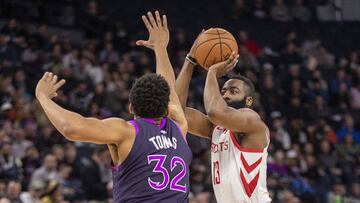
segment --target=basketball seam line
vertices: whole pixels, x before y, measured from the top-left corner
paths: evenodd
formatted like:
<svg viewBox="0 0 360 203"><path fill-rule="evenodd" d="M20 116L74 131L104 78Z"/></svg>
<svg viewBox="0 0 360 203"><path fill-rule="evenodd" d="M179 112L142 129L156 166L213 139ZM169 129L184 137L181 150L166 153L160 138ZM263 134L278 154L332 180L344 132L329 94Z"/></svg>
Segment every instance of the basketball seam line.
<svg viewBox="0 0 360 203"><path fill-rule="evenodd" d="M223 61L222 57L223 59L222 52L222 43L218 29L216 29L218 33L218 37L220 42L220 51L221 61Z"/></svg>
<svg viewBox="0 0 360 203"><path fill-rule="evenodd" d="M221 44L219 43L215 43L211 48L208 53L206 57L205 58L204 62L203 63L205 67L205 64L207 60L207 59L210 54L212 50L216 45ZM207 68L209 68L208 66Z"/></svg>
<svg viewBox="0 0 360 203"><path fill-rule="evenodd" d="M233 51L232 48L227 44L225 43L223 44L229 48L229 50Z"/></svg>
<svg viewBox="0 0 360 203"><path fill-rule="evenodd" d="M204 43L214 40L219 39L217 38L212 38L214 39L210 39L203 42L196 46L196 48L195 53L197 49L197 48L204 44ZM223 38L221 39L231 40L235 42L236 42L236 40L229 38Z"/></svg>
<svg viewBox="0 0 360 203"><path fill-rule="evenodd" d="M205 33L203 34L214 35L220 34L220 35L228 33L226 32L221 32L223 33L217 32L219 33Z"/></svg>

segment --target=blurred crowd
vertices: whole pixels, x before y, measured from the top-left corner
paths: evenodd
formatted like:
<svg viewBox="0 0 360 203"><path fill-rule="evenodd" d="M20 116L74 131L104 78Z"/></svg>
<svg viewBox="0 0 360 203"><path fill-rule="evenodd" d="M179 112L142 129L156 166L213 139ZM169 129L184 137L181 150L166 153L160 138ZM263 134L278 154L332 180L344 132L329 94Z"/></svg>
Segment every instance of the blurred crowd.
<svg viewBox="0 0 360 203"><path fill-rule="evenodd" d="M129 89L137 77L155 71L155 61L151 51L136 46L134 40L146 37L144 28L120 35L112 30L104 30L88 27L83 28L86 37L81 42L72 40L71 36L60 33L51 34L44 23L33 27L14 18L9 20L0 29L0 202L29 203L42 202L49 203L72 202L111 202L112 184L109 153L106 146L96 146L88 143L68 142L50 124L34 97L35 85L45 71L51 71L67 81L54 100L62 106L83 115L102 119L113 116L131 119L127 110ZM351 203L360 202L360 59L358 50L336 56L322 40L326 33L313 33L306 35L295 30L289 30L281 41L264 46L246 30L238 30L234 35L238 40L240 57L238 65L230 75L240 73L251 79L257 89L255 109L267 123L271 132L271 143L269 147L268 172L268 189L274 203ZM194 159L191 165L191 203L205 203L216 202L212 192L209 141L189 135L188 140L194 154ZM273 6L262 9L260 0L255 1L255 7L248 7L245 1L237 0L231 14L233 18L270 16L274 21L284 21L295 19L306 21L312 19L313 13L302 5L303 0L295 0L291 7L286 6L282 0L275 1ZM172 30L169 52L177 75L193 40L183 28ZM199 67L192 77L188 105L203 110L202 98L206 72ZM96 1L90 1L87 10L88 18L82 19L89 23L100 14Z"/></svg>

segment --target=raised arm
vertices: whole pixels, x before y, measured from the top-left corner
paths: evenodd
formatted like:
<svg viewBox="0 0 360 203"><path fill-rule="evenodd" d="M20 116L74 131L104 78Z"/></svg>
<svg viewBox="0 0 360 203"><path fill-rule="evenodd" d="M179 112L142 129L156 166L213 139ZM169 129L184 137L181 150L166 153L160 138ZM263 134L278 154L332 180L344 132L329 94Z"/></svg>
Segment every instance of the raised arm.
<svg viewBox="0 0 360 203"><path fill-rule="evenodd" d="M207 138L211 137L211 134L213 127L212 123L209 120L206 115L201 112L197 110L192 108L186 107L186 104L188 96L188 92L191 79L196 62L193 57L193 53L196 46L196 41L195 41L188 55L185 60L180 73L176 81L176 92L178 96L185 113L185 116L188 122L188 128L189 132L195 135Z"/></svg>
<svg viewBox="0 0 360 203"><path fill-rule="evenodd" d="M175 91L175 75L171 64L169 58L167 50L169 39L169 32L167 24L167 19L164 14L161 19L159 12L157 10L155 13L155 19L151 12L147 12L147 16L143 15L142 19L145 25L149 32L149 38L147 41L141 40L137 41L137 45L145 46L153 50L154 50L156 58L156 73L162 75L167 81L170 87L169 117L174 120L179 124L182 131L185 136L188 129L188 125L182 108L178 97Z"/></svg>
<svg viewBox="0 0 360 203"><path fill-rule="evenodd" d="M128 135L135 135L135 128L124 120L117 118L112 118L101 120L94 118L86 118L77 113L66 110L55 103L52 98L57 96L56 91L65 83L65 79L59 81L57 76L47 72L43 76L39 81L36 88L36 96L45 113L51 122L60 133L66 138L73 141L89 142L99 144L104 144L121 143L126 138L131 136Z"/></svg>
<svg viewBox="0 0 360 203"><path fill-rule="evenodd" d="M230 70L234 68L237 62L238 56L235 56L233 52L228 60L214 65L210 67L207 76L205 85L204 96L204 103L207 114L211 122L215 124L223 127L234 132L253 133L258 130L263 130L264 126L262 121L258 114L252 110L247 108L237 109L228 106L224 99L222 98L217 78L218 78L224 75Z"/></svg>

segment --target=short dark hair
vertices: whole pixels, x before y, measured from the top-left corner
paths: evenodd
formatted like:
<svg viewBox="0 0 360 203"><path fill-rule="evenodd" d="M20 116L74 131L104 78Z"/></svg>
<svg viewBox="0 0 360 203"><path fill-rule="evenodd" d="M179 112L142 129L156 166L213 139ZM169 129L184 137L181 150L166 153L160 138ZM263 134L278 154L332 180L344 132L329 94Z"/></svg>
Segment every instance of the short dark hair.
<svg viewBox="0 0 360 203"><path fill-rule="evenodd" d="M233 76L229 79L235 79L243 81L245 86L245 97L250 97L254 98L255 96L255 88L253 84L250 79L247 78L243 76L238 74L238 75Z"/></svg>
<svg viewBox="0 0 360 203"><path fill-rule="evenodd" d="M150 118L158 118L166 115L170 98L169 99L170 93L170 88L167 82L163 76L152 73L153 74L147 74L137 79L130 91L129 99L133 109L136 115L141 117Z"/></svg>

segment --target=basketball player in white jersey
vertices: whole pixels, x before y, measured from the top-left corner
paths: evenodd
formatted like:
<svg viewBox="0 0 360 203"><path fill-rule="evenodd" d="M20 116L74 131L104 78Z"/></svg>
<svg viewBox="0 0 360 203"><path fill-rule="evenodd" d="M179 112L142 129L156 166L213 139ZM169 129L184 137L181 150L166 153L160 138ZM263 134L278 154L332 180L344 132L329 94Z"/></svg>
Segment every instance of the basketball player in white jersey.
<svg viewBox="0 0 360 203"><path fill-rule="evenodd" d="M225 83L221 90L219 89L218 78L226 75L228 71L234 68L238 60L238 55L232 54L228 60L214 65L209 68L207 75L204 93L204 104L207 115L193 108L185 107L188 94L188 90L193 70L197 63L193 56L193 50L196 45L196 41L187 57L176 82L176 90L185 113L188 123L188 128L189 132L195 135L207 138L212 139L211 150L212 172L213 186L216 198L218 203L266 203L271 202L267 189L266 180L267 167L266 163L267 159L267 148L269 144L269 130L258 114L258 113L252 110L255 90L253 85L250 80L244 77L240 76L233 77Z"/></svg>

